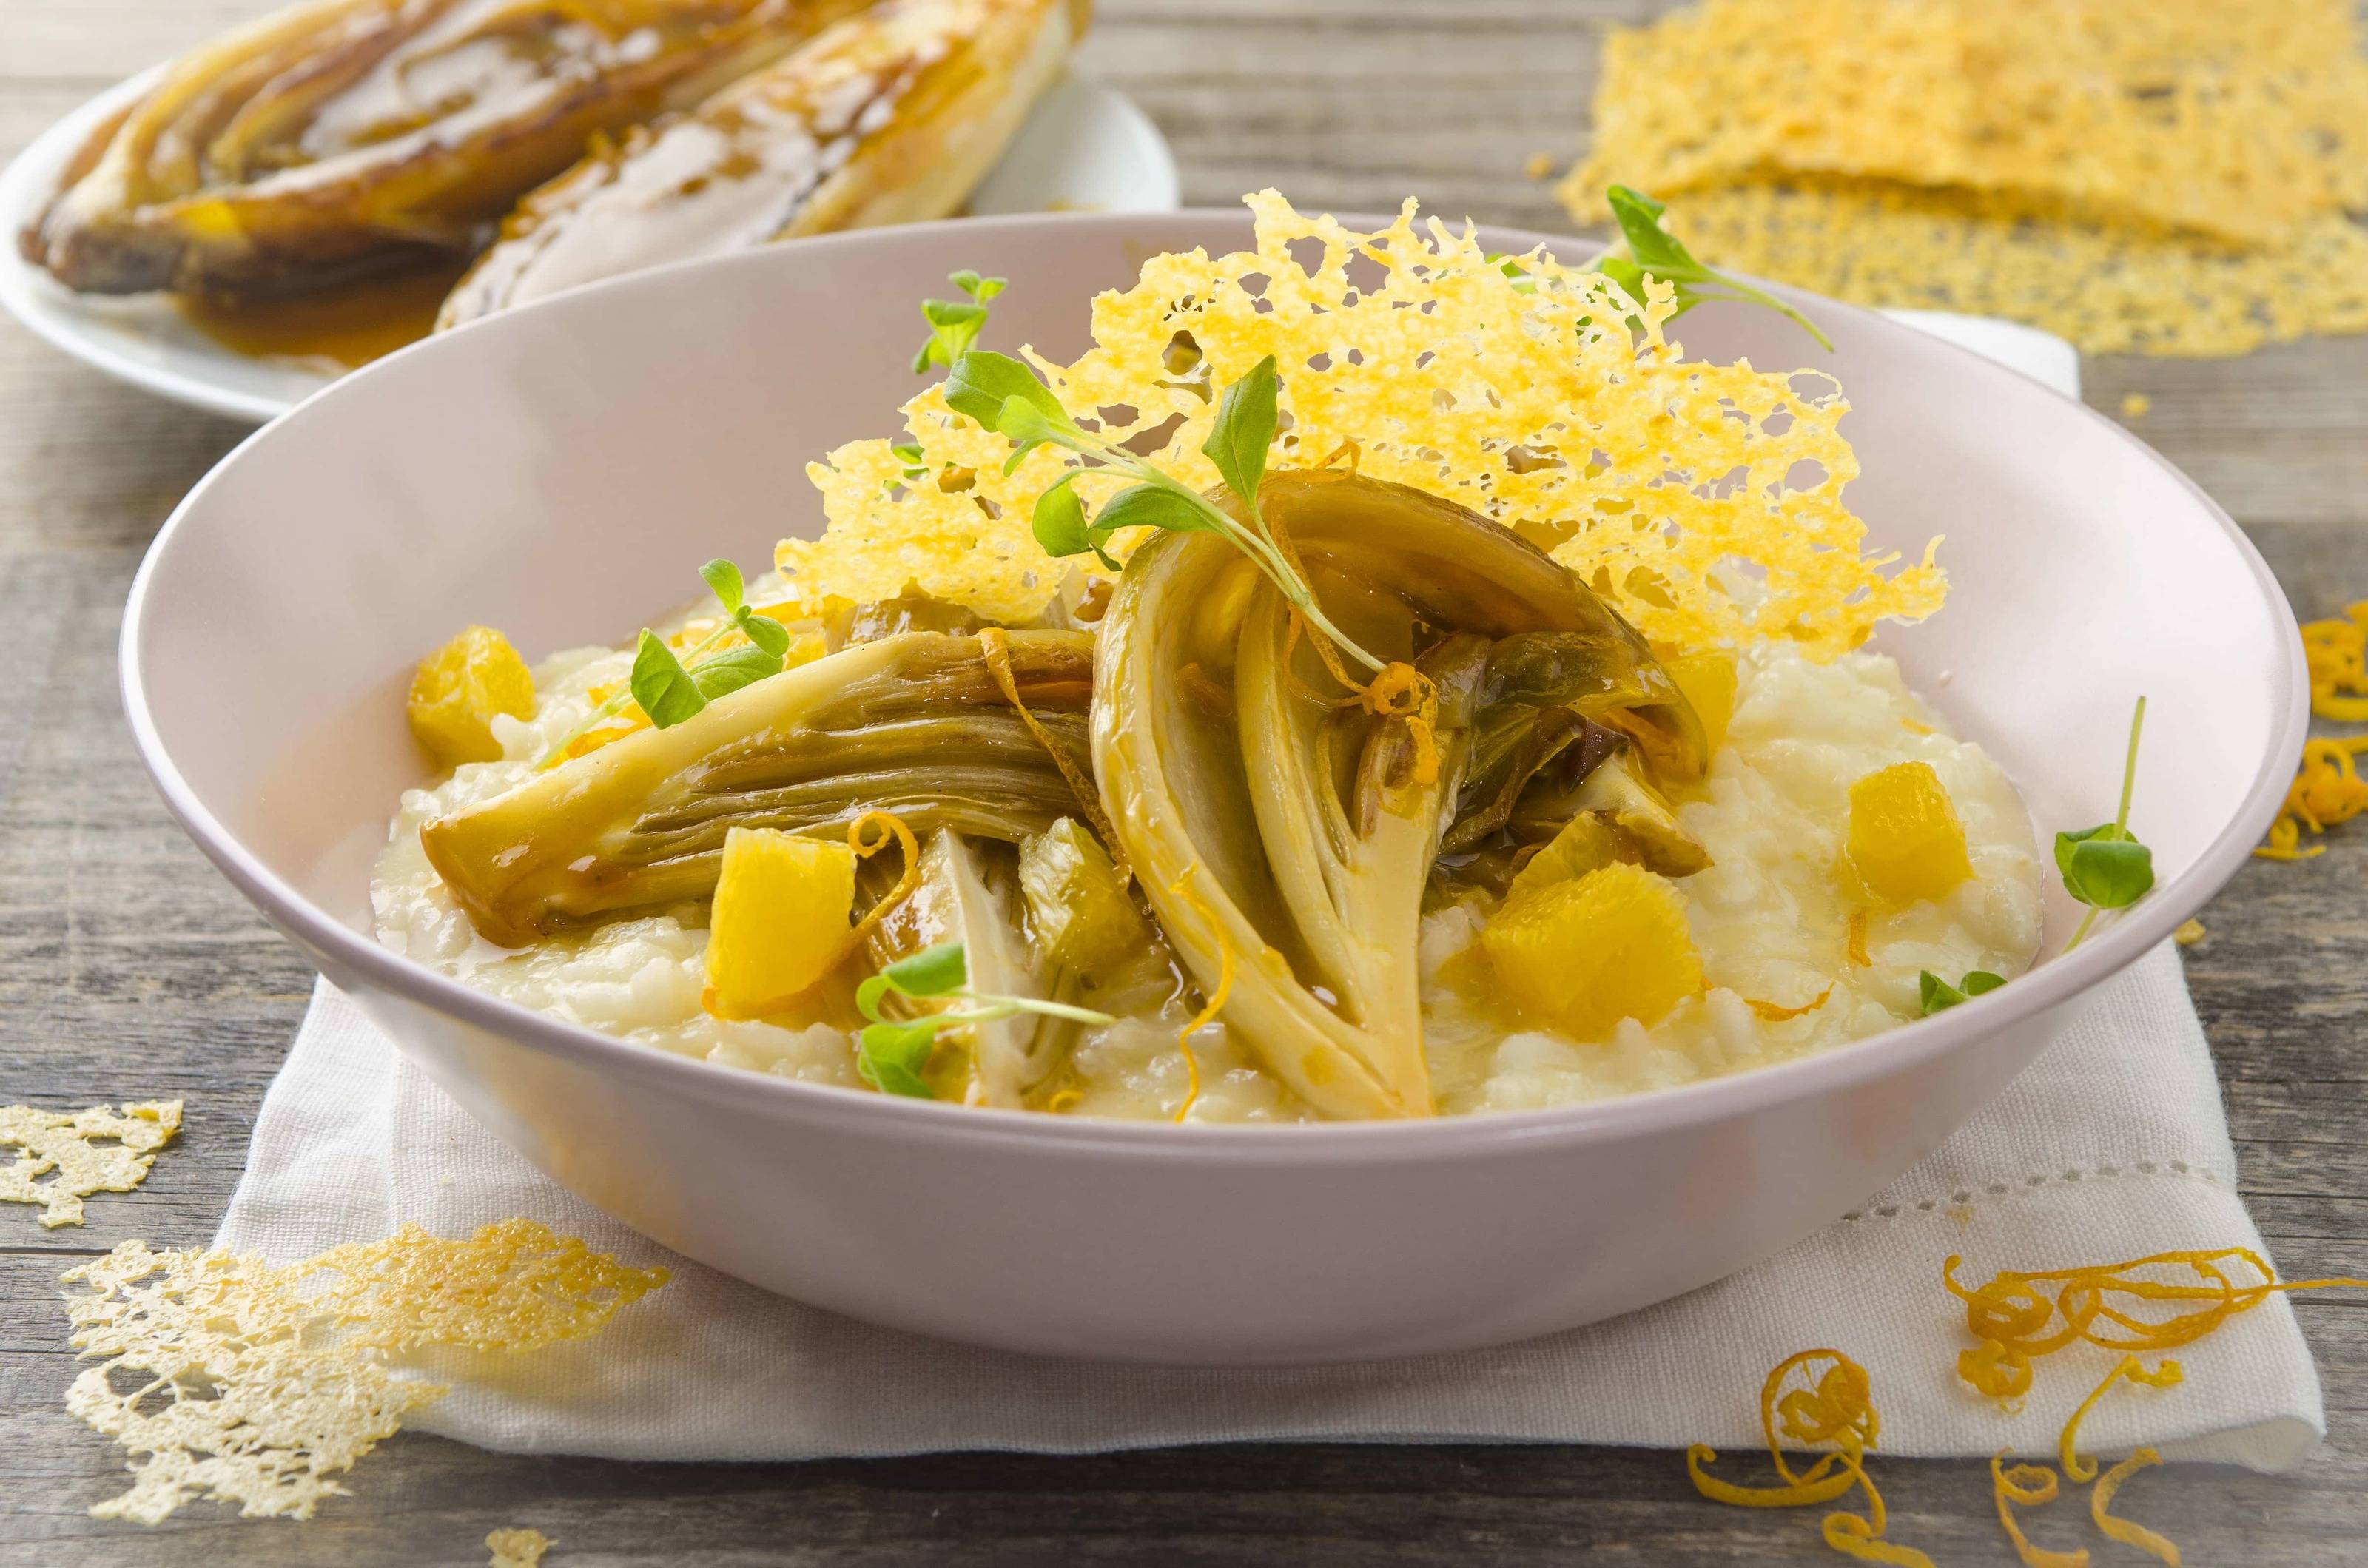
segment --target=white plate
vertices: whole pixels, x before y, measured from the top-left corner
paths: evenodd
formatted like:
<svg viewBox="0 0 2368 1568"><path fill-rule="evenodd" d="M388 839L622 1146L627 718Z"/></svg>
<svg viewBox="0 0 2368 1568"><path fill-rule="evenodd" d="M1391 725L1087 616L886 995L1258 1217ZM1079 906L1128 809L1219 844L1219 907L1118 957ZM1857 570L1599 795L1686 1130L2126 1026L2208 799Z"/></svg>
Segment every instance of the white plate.
<svg viewBox="0 0 2368 1568"><path fill-rule="evenodd" d="M112 87L62 119L27 147L0 176L0 306L43 339L104 373L188 407L258 423L273 418L336 379L333 374L238 354L202 333L160 295L112 297L74 293L21 257L14 239L52 192L57 175L100 121L149 85L162 66ZM1047 91L1004 156L973 194L970 210L983 216L1070 209L1118 211L1165 211L1178 207L1178 176L1170 149L1149 118L1121 94L1087 79L1067 74Z"/></svg>

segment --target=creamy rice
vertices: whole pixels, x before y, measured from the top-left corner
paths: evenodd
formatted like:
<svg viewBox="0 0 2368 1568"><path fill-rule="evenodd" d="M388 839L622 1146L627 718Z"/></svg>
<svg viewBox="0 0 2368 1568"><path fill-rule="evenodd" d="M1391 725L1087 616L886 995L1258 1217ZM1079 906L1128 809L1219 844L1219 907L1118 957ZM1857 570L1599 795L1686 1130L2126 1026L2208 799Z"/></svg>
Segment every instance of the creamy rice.
<svg viewBox="0 0 2368 1568"><path fill-rule="evenodd" d="M1625 1019L1608 1041L1580 1043L1533 1029L1511 1033L1469 1004L1453 982L1487 911L1465 904L1428 915L1420 935L1428 1055L1440 1109L1452 1113L1524 1109L1625 1095L1739 1071L1861 1039L1918 1016L1918 971L2021 973L2040 940L2041 869L2027 812L2000 767L1975 744L1952 739L1884 657L1859 653L1816 665L1787 645L1767 644L1742 660L1736 712L1702 795L1679 810L1714 863L1679 883L1710 989L1649 1028ZM495 720L505 760L463 766L441 787L405 792L371 891L379 939L393 950L523 1006L654 1047L805 1081L857 1086L851 1040L837 1030L716 1020L700 1008L707 911L700 904L510 951L479 938L425 859L417 832L430 819L499 793L529 776L531 759L590 711L589 687L626 676L628 655L598 648L557 654L536 671L539 707L531 721ZM1965 829L1974 876L1945 899L1871 918L1863 967L1847 953L1850 904L1835 875L1850 784L1872 770L1903 761L1929 762L1947 788ZM1165 1119L1183 1098L1187 1075L1172 1015L1087 1032L1074 1055L1081 1097L1073 1114ZM1193 1037L1203 1084L1192 1120L1307 1120L1309 1112L1216 1028ZM1763 1020L1748 1003L1796 1007L1830 987L1825 1005L1789 1021Z"/></svg>

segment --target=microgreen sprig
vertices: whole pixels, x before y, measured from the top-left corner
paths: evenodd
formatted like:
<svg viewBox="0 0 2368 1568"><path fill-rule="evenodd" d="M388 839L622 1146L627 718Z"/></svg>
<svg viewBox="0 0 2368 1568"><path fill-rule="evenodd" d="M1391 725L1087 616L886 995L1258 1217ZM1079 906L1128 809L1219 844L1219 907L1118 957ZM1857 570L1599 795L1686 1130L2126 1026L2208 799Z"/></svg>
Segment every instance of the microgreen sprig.
<svg viewBox="0 0 2368 1568"><path fill-rule="evenodd" d="M756 612L746 601L745 579L734 562L719 557L700 567L700 574L725 613L723 621L682 659L648 628L642 631L626 689L610 698L543 753L537 765L545 767L559 760L576 739L632 704L639 706L656 729L670 728L697 714L712 700L781 670L789 649L790 632L780 621ZM706 657L735 632L747 639L747 645Z"/></svg>
<svg viewBox="0 0 2368 1568"><path fill-rule="evenodd" d="M916 354L911 369L916 374L926 374L933 366L951 367L974 343L988 316L987 304L1008 286L1007 278L986 278L969 268L951 273L948 280L967 297L961 301L924 299L921 309L932 333Z"/></svg>
<svg viewBox="0 0 2368 1568"><path fill-rule="evenodd" d="M1605 194L1629 250L1627 256L1603 256L1595 267L1641 303L1645 298L1643 278L1648 275L1674 286L1677 314L1706 301L1725 300L1759 305L1775 310L1797 324L1829 353L1834 347L1818 327L1804 315L1770 294L1704 266L1658 223L1666 205L1625 186L1614 185ZM1508 266L1508 276L1517 276L1517 270Z"/></svg>
<svg viewBox="0 0 2368 1568"><path fill-rule="evenodd" d="M2137 840L2127 827L2146 699L2141 696L2135 706L2116 817L2112 823L2076 832L2058 832L2053 852L2066 892L2089 908L2065 949L2067 953L2081 943L2100 911L2128 907L2150 892L2155 882L2150 850Z"/></svg>
<svg viewBox="0 0 2368 1568"><path fill-rule="evenodd" d="M939 1032L949 1028L999 1020L1026 1012L1096 1025L1115 1023L1114 1016L1087 1008L1040 999L978 993L968 988L965 948L960 941L936 945L890 965L860 983L856 1005L868 1022L859 1034L857 1064L860 1076L883 1092L920 1098L935 1098L922 1075ZM971 1003L971 1006L930 1013L913 1019L891 1019L882 1015L882 1005L890 994L912 1000L942 999Z"/></svg>
<svg viewBox="0 0 2368 1568"><path fill-rule="evenodd" d="M1928 1017L2004 985L2005 978L1988 971L1966 971L1954 986L1929 970L1919 972L1919 994L1921 1016Z"/></svg>
<svg viewBox="0 0 2368 1568"><path fill-rule="evenodd" d="M1279 420L1277 361L1270 354L1222 392L1211 434L1201 448L1248 516L1247 525L1185 483L1133 452L1081 427L1031 368L1007 356L973 349L956 359L943 389L948 406L1012 441L1007 473L1040 446L1054 446L1076 454L1092 466L1136 482L1110 497L1090 520L1072 486L1086 468L1071 469L1039 496L1031 519L1034 535L1046 552L1059 559L1091 552L1113 571L1118 567L1105 547L1118 530L1136 527L1216 533L1250 559L1307 621L1349 656L1375 673L1386 666L1331 623L1263 517L1257 496Z"/></svg>

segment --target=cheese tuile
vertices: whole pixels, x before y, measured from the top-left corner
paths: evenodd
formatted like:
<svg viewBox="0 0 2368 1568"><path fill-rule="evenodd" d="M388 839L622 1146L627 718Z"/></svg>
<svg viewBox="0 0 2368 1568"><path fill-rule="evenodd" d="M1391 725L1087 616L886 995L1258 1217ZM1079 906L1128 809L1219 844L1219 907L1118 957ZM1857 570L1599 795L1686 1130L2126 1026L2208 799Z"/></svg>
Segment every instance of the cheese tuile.
<svg viewBox="0 0 2368 1568"><path fill-rule="evenodd" d="M495 1529L485 1537L485 1545L491 1554L488 1568L537 1568L553 1542L538 1530L530 1528Z"/></svg>
<svg viewBox="0 0 2368 1568"><path fill-rule="evenodd" d="M0 1200L42 1206L40 1223L48 1229L85 1223L83 1199L98 1192L128 1193L146 1177L157 1151L173 1139L180 1126L182 1101L129 1103L119 1112L104 1105L72 1112L54 1112L20 1105L0 1108L0 1146L18 1150L15 1164L0 1170Z"/></svg>
<svg viewBox="0 0 2368 1568"><path fill-rule="evenodd" d="M1673 201L1669 225L1706 263L1874 305L2001 315L2055 331L2089 352L2226 357L2306 335L2368 331L2368 232L2353 217L2368 203L2368 71L2347 0L2296 0L2267 26L2256 12L2207 0L1709 0L1611 36L1593 107L1592 154L1572 169L1559 194L1582 222L1607 219L1606 187L1623 182Z"/></svg>
<svg viewBox="0 0 2368 1568"><path fill-rule="evenodd" d="M1216 257L1199 251L1152 257L1134 286L1094 300L1093 348L1069 365L1026 355L1066 410L1099 423L1099 439L1131 442L1182 483L1208 489L1221 477L1202 450L1218 411L1212 395L1271 353L1281 366L1283 424L1269 466L1307 468L1352 442L1360 477L1403 483L1464 506L1548 550L1646 635L1688 646L1718 646L1768 634L1795 639L1818 658L1854 649L1884 619L1918 619L1940 608L1946 584L1929 550L1915 562L1865 550L1865 527L1841 501L1858 463L1837 426L1850 406L1828 377L1690 361L1664 332L1675 298L1657 283L1635 301L1602 275L1537 254L1517 259L1518 280L1488 256L1474 232L1418 219L1410 201L1390 227L1369 234L1298 212L1270 189L1247 199L1257 223L1253 249ZM1030 532L1034 499L1071 469L1053 447L1031 449L1005 474L1011 442L952 413L934 385L905 406L905 425L931 478L910 481L888 440L852 442L809 467L827 520L821 539L783 540L776 558L798 595L877 597L911 583L1000 621L1026 622L1052 603L1066 568L1046 558ZM1121 478L1088 469L1073 481L1090 514L1124 485ZM1731 591L1736 563L1761 580L1748 596ZM1137 541L1120 538L1110 551L1121 562Z"/></svg>
<svg viewBox="0 0 2368 1568"><path fill-rule="evenodd" d="M633 1268L521 1218L485 1226L465 1240L440 1239L412 1224L381 1242L343 1244L305 1262L282 1266L220 1250L154 1250L137 1239L63 1275L71 1346L97 1365L82 1369L68 1391L66 1407L129 1453L132 1488L90 1510L95 1516L157 1525L192 1497L236 1504L244 1517L310 1517L322 1500L346 1492L336 1478L445 1389L404 1373L403 1357L435 1346L517 1354L598 1332L618 1309L667 1282L666 1270Z"/></svg>
<svg viewBox="0 0 2368 1568"><path fill-rule="evenodd" d="M1624 182L1666 198L1790 175L1848 177L2010 196L2036 215L2069 211L2145 232L2181 232L2238 245L2283 242L2310 218L2368 203L2368 62L2360 59L2346 0L2293 0L2270 26L2248 7L2202 0L1709 0L1611 36L1595 102L1593 153L1570 174L1561 192L1577 217L1603 219L1603 188Z"/></svg>

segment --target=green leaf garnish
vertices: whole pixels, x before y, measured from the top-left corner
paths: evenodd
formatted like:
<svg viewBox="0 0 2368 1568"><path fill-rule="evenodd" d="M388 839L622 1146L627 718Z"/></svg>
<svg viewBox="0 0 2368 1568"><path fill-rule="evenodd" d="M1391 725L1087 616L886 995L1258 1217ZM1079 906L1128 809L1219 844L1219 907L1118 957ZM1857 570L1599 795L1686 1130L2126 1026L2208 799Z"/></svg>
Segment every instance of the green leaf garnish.
<svg viewBox="0 0 2368 1568"><path fill-rule="evenodd" d="M1180 532L1206 529L1212 527L1205 511L1172 490L1151 484L1136 484L1118 493L1105 503L1094 521L1093 529L1098 538L1106 539L1121 528L1142 526Z"/></svg>
<svg viewBox="0 0 2368 1568"><path fill-rule="evenodd" d="M1269 449L1278 426L1278 372L1276 358L1269 354L1224 392L1210 435L1201 448L1235 495L1253 507L1267 468Z"/></svg>
<svg viewBox="0 0 2368 1568"><path fill-rule="evenodd" d="M755 646L771 655L777 663L787 655L790 644L789 630L780 622L744 606L734 613L734 622Z"/></svg>
<svg viewBox="0 0 2368 1568"><path fill-rule="evenodd" d="M990 351L972 350L957 358L943 386L943 395L950 407L989 429L996 429L1006 402L1016 397L1030 404L1052 420L1068 424L1066 414L1053 392L1021 361Z"/></svg>
<svg viewBox="0 0 2368 1568"><path fill-rule="evenodd" d="M627 688L609 699L544 751L535 765L546 768L561 759L575 741L631 704L639 706L656 729L671 728L702 710L709 701L781 670L791 642L788 629L773 619L758 614L746 603L746 581L735 562L720 558L702 564L699 573L726 614L724 621L681 659L648 628L642 631ZM750 646L713 652L735 631L747 638Z"/></svg>
<svg viewBox="0 0 2368 1568"><path fill-rule="evenodd" d="M967 988L966 949L961 942L940 943L900 960L864 980L856 990L857 1007L868 1022L859 1036L858 1066L860 1075L885 1092L934 1098L921 1077L939 1032L948 1028L998 1020L1026 1012L1098 1025L1115 1023L1114 1016L1062 1003L973 992ZM944 999L969 1004L908 1019L889 1018L882 1006L891 995L917 1000Z"/></svg>
<svg viewBox="0 0 2368 1568"><path fill-rule="evenodd" d="M968 297L963 301L924 300L921 310L932 331L915 356L911 368L916 374L925 374L932 366L951 366L973 346L988 317L986 304L1007 287L1007 279L983 277L973 270L961 269L949 276L949 281Z"/></svg>
<svg viewBox="0 0 2368 1568"><path fill-rule="evenodd" d="M1954 987L1929 970L1919 972L1919 995L1922 1016L1928 1017L2006 984L2005 977L1985 971L1969 971Z"/></svg>
<svg viewBox="0 0 2368 1568"><path fill-rule="evenodd" d="M645 628L641 633L629 683L632 697L656 727L666 729L693 717L707 705L707 699L665 642Z"/></svg>
<svg viewBox="0 0 2368 1568"><path fill-rule="evenodd" d="M719 698L780 671L782 665L782 654L752 645L728 651L703 661L689 670L689 676L704 700ZM659 729L670 727L670 722L662 722L652 712L653 724Z"/></svg>
<svg viewBox="0 0 2368 1568"><path fill-rule="evenodd" d="M745 607L745 583L739 568L731 560L719 558L708 562L700 568L700 574L727 614L735 614Z"/></svg>
<svg viewBox="0 0 2368 1568"><path fill-rule="evenodd" d="M887 966L880 974L894 989L910 997L934 997L948 994L963 986L967 981L966 951L962 942L946 942L934 945Z"/></svg>
<svg viewBox="0 0 2368 1568"><path fill-rule="evenodd" d="M1042 549L1055 559L1077 555L1096 548L1086 520L1083 505L1070 486L1076 473L1074 470L1040 494L1031 512L1031 532Z"/></svg>
<svg viewBox="0 0 2368 1568"><path fill-rule="evenodd" d="M2135 704L2117 814L2112 822L2088 829L2056 834L2054 847L2055 859L2066 892L2089 908L2064 950L2069 952L2084 939L2100 910L2127 908L2150 892L2155 883L2150 851L2127 829L2146 704L2143 695Z"/></svg>
<svg viewBox="0 0 2368 1568"><path fill-rule="evenodd" d="M1626 257L1606 256L1595 267L1641 304L1646 298L1643 278L1648 275L1674 286L1677 314L1706 301L1727 300L1771 308L1796 324L1829 353L1834 347L1818 327L1797 310L1763 290L1719 272L1700 262L1658 223L1667 206L1625 186L1614 185L1605 194L1630 252Z"/></svg>
<svg viewBox="0 0 2368 1568"><path fill-rule="evenodd" d="M1250 517L1247 525L1194 489L1131 450L1081 427L1062 406L1056 395L1023 363L992 352L973 350L957 359L943 386L948 405L1014 443L1007 473L1040 446L1056 446L1087 460L1095 469L1135 481L1090 521L1070 513L1068 501L1040 502L1034 517L1039 542L1058 558L1093 550L1115 568L1101 546L1121 527L1214 531L1251 559L1314 628L1357 662L1376 672L1385 665L1332 624L1265 524L1256 494L1277 424L1277 370L1271 356L1224 390L1207 451Z"/></svg>
<svg viewBox="0 0 2368 1568"><path fill-rule="evenodd" d="M873 1023L866 1025L859 1033L857 1061L859 1075L882 1092L926 1099L936 1097L921 1075L933 1049L937 1029L925 1021L914 1023Z"/></svg>

